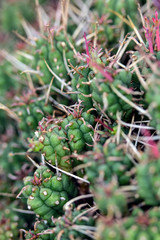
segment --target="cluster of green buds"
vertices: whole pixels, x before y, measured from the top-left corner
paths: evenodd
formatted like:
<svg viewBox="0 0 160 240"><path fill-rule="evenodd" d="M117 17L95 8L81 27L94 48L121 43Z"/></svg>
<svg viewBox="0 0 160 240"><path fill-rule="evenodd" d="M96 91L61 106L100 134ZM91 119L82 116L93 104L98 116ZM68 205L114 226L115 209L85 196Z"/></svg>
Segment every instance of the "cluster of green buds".
<svg viewBox="0 0 160 240"><path fill-rule="evenodd" d="M140 240L144 239L147 240L154 239L158 239L159 237L160 232L159 227L159 220L160 216L159 212L159 208L158 207L156 208L152 208L148 211L144 211L138 208L135 208L130 216L120 220L116 221L107 217L101 217L99 220L97 225L98 233L96 237L97 240L103 240L105 239L110 240L114 240L116 239L121 240L125 240L129 239L134 240Z"/></svg>
<svg viewBox="0 0 160 240"><path fill-rule="evenodd" d="M50 163L55 166L55 165L67 171L70 171L72 167L72 161L70 155L74 153L80 153L92 147L93 141L92 137L94 133L93 129L94 123L94 116L89 113L75 110L74 112L69 114L66 118L57 120L59 119L44 120L42 124L39 128L39 131L36 131L34 138L30 140L30 151L40 152L44 155L46 160Z"/></svg>
<svg viewBox="0 0 160 240"><path fill-rule="evenodd" d="M21 195L26 199L28 208L24 213L35 215L35 225L32 221L23 226L34 230L25 231L25 239L32 240L49 240L53 239L62 240L86 239L109 240L160 240L160 230L159 222L160 216L160 186L159 182L160 160L158 145L150 139L145 145L143 135L143 129L154 129L147 124L152 117L152 126L160 130L159 113L160 106L159 95L158 71L153 71L151 59L158 65L160 48L159 25L158 13L156 12L153 24L154 32L150 27L149 19L145 18L146 25L144 29L148 45L144 46L145 54L150 57L141 66L141 60L132 63L127 51L128 43L133 40L138 44L137 37L140 41L139 46L143 46L143 40L132 22L135 18L135 0L122 1L108 0L105 5L110 9L109 19L113 22L111 27L108 18L104 16L108 10L102 8L102 1L96 0L91 7L98 9L99 22L104 28L104 33L110 33L107 40L99 37L99 26L97 25L95 32L81 39L76 40L75 36L81 27L80 23L73 38L78 47L81 42L86 46L86 54L77 53L72 40L67 32L67 15L71 15L75 19L79 19L84 16L79 16L78 1L73 1L70 8L69 1L61 1L63 26L56 25L52 28L48 25L34 36L30 30L29 38L24 40L29 43L29 48L22 52L18 51L19 57L18 59L2 50L3 55L16 65L19 70L23 71L22 85L19 89L24 97L19 97L18 102L12 105L12 110L1 104L0 108L5 108L8 113L16 118L19 123L19 131L15 126L16 137L12 139L12 145L15 138L22 141L23 148L19 143L11 154L13 158L13 166L9 167L6 156L12 147L9 142L9 138L4 142L7 147L2 150L4 155L0 155L2 162L2 184L6 179L7 173L11 180L24 180L24 186L17 197ZM18 236L16 226L9 218L3 217L1 221L0 237L4 235L3 239L14 239ZM27 137L29 142L28 159L35 165L31 168L26 164L20 167L19 162L24 163L24 154ZM119 35L124 40L116 54L108 49L113 43L116 49L115 40ZM39 25L43 24L43 11L36 0L39 17ZM135 31L137 38L132 35L127 41L125 36L130 30L125 26L132 27ZM146 73L153 75L148 84ZM103 42L105 47L104 54L99 47ZM138 59L142 51L134 51ZM83 1L86 11L89 11L89 6ZM49 101L55 105L54 113ZM24 94L23 90L29 93L29 88L32 94ZM12 184L13 190L20 188ZM1 191L5 191L6 185L4 184ZM93 44L88 39L94 37ZM22 209L13 209L22 213ZM147 143L150 147L150 151L146 148ZM30 29L26 22L26 29ZM110 43L106 49L106 42ZM159 135L152 139L159 139ZM5 193L4 196L13 196ZM123 20L119 25L119 19ZM18 149L19 145L23 153ZM38 168L33 172L35 166ZM66 99L67 104L63 105ZM93 115L91 111L95 111Z"/></svg>
<svg viewBox="0 0 160 240"><path fill-rule="evenodd" d="M159 131L160 129L160 111L159 113L160 106L160 102L159 98L160 90L159 77L159 73L158 71L156 75L156 72L154 75L152 72L152 76L148 75L150 76L148 80L148 88L145 97L145 101L147 102L148 106L148 111L151 117L151 126L155 128L155 129ZM158 62L154 64L157 64L158 66Z"/></svg>
<svg viewBox="0 0 160 240"><path fill-rule="evenodd" d="M33 210L36 214L44 220L47 220L51 225L52 223L52 217L57 217L63 214L63 207L64 205L68 200L76 195L77 190L74 183L72 179L66 175L59 172L55 174L50 169L45 166L40 166L35 172L33 177L28 177L24 178L24 183L23 194L27 199L28 208Z"/></svg>
<svg viewBox="0 0 160 240"><path fill-rule="evenodd" d="M99 35L98 41L104 45L108 47L108 46L112 47L114 42L115 42L115 39L119 39L121 34L120 30L123 26L124 31L124 35L131 31L131 26L130 22L127 17L128 15L134 23L136 22L136 18L137 8L136 4L134 0L122 0L118 2L115 0L108 0L104 2L103 0L96 0L94 6L98 12L100 18L98 22L99 23L98 32L98 37ZM104 6L105 3L105 8Z"/></svg>
<svg viewBox="0 0 160 240"><path fill-rule="evenodd" d="M95 217L94 215L91 208L87 208L81 209L83 207L79 206L76 208L69 207L65 212L65 214L57 219L55 219L55 227L56 239L60 239L59 238L61 235L61 240L84 239L92 239L94 234L95 226L96 215Z"/></svg>
<svg viewBox="0 0 160 240"><path fill-rule="evenodd" d="M123 147L125 146L118 146L114 143L110 143L102 145L98 144L94 146L94 150L92 152L88 152L86 156L85 161L87 163L88 167L86 168L86 172L88 179L93 186L95 183L103 180L105 183L109 183L114 175L117 178L119 185L126 185L130 184L130 172L128 172L132 169L133 165L133 164L131 160L128 155L124 152Z"/></svg>
<svg viewBox="0 0 160 240"><path fill-rule="evenodd" d="M151 79L151 84L150 82L149 88L146 94L146 98L145 96L146 101L149 105L149 106L148 110L150 114L152 119L151 120L151 126L152 126L159 131L160 129L160 111L159 113L160 105L159 95L160 93L160 85L157 76L153 76Z"/></svg>
<svg viewBox="0 0 160 240"><path fill-rule="evenodd" d="M26 231L25 235L25 239L28 240L32 239L41 240L52 240L54 236L56 235L51 232L53 232L51 228L49 228L49 226L44 222L46 221L39 221L35 222L34 226L34 230L30 231L32 230Z"/></svg>
<svg viewBox="0 0 160 240"><path fill-rule="evenodd" d="M21 129L23 137L27 138L28 137L32 137L34 133L33 131L35 131L37 127L39 122L43 117L52 116L53 110L53 108L50 103L46 104L44 99L37 101L37 97L30 93L26 93L28 94L24 94L16 103L12 104L13 109L20 119L19 126L20 130Z"/></svg>
<svg viewBox="0 0 160 240"><path fill-rule="evenodd" d="M82 104L84 104L85 109L89 109L94 106L99 112L103 111L107 113L110 118L115 120L117 118L116 115L118 111L122 113L122 118L126 119L130 116L133 111L132 107L127 103L123 99L125 98L130 101L132 100L132 74L124 70L115 75L113 79L112 83L107 80L109 79L105 79L101 73L95 74L91 70L87 77L85 72L89 71L88 69L84 69L79 77L77 83L74 77L72 80L73 90L79 93L72 96L76 99L82 100ZM96 66L101 67L96 64ZM83 74L84 71L84 76Z"/></svg>
<svg viewBox="0 0 160 240"><path fill-rule="evenodd" d="M137 90L137 86L135 84L135 74L133 74L129 71L125 70L116 70L108 66L108 62L105 57L100 57L103 53L97 49L94 49L92 45L90 48L89 42L84 34L86 46L86 55L87 67L80 66L77 68L77 72L75 76L72 80L72 87L75 92L73 96L74 100L80 99L86 110L94 106L99 113L105 112L112 119L117 120L117 112L121 112L122 118L127 120L133 112L132 101L138 102L138 98L133 98L134 90ZM78 76L78 82L76 80Z"/></svg>
<svg viewBox="0 0 160 240"><path fill-rule="evenodd" d="M3 240L7 240L5 239L11 240L15 239L18 235L18 233L17 229L18 223L14 222L11 222L10 219L8 219L4 217L2 217L2 219L0 221L0 239Z"/></svg>
<svg viewBox="0 0 160 240"><path fill-rule="evenodd" d="M110 182L106 184L104 183L95 184L93 189L93 193L95 197L95 201L102 215L106 215L112 218L114 217L119 218L125 214L126 213L127 205L127 200L123 192L121 191L120 190L117 181L113 178Z"/></svg>
<svg viewBox="0 0 160 240"><path fill-rule="evenodd" d="M97 228L96 237L97 240L105 240L103 239L112 240L116 240L114 239L120 240L124 240L125 238L125 230L123 226L122 222L116 221L113 219L107 217L103 217L103 216L98 220L97 224ZM121 219L120 221L122 221Z"/></svg>
<svg viewBox="0 0 160 240"><path fill-rule="evenodd" d="M112 83L108 83L108 80L106 80L102 79L102 75L100 74L96 75L96 77L93 81L91 85L92 91L92 97L95 104L95 107L100 110L104 110L111 118L115 120L117 117L117 112L121 112L123 120L129 118L131 114L133 111L132 107L126 101L122 100L125 98L130 101L132 100L132 89L131 91L132 83L132 77L131 73L124 70L122 70L122 71L115 75ZM97 79L101 79L103 80L99 80L97 84ZM123 95L123 99L122 98Z"/></svg>
<svg viewBox="0 0 160 240"><path fill-rule="evenodd" d="M13 78L11 77L13 69L11 65L8 62L4 61L0 64L0 80L1 96L2 99L2 96L5 96L6 92L12 91L16 89L18 84L14 81L13 82Z"/></svg>
<svg viewBox="0 0 160 240"><path fill-rule="evenodd" d="M142 198L145 203L145 204L155 206L159 205L160 201L160 190L159 177L160 161L159 154L158 152L158 156L151 155L149 159L144 153L143 160L143 162L137 166L137 173L138 193L141 199ZM156 146L155 144L153 151L155 151L157 152Z"/></svg>
<svg viewBox="0 0 160 240"><path fill-rule="evenodd" d="M89 83L91 75L91 72L89 68L86 68L82 66L80 66L78 70L78 73L75 74L74 77L71 82L73 93L71 96L72 98L75 102L82 101L82 104L84 108L84 112L86 109L86 111L92 108L93 107L93 103L91 95L90 83Z"/></svg>
<svg viewBox="0 0 160 240"><path fill-rule="evenodd" d="M17 215L12 211L9 209L14 206L12 205L7 204L7 209L6 206L6 202L3 207L3 205L1 201L2 206L0 206L1 210L0 217L0 239L3 240L12 240L17 239L19 233L18 226L18 221L19 219Z"/></svg>
<svg viewBox="0 0 160 240"><path fill-rule="evenodd" d="M72 49L70 45L71 44L72 46L72 39L68 36L66 36L64 31L62 30L57 30L57 31L53 28L54 29L49 29L49 35L43 36L45 37L39 36L35 42L35 46L31 47L32 51L29 54L30 57L28 60L27 57L29 55L19 56L19 60L30 66L33 69L38 71L39 73L38 78L34 78L36 82L38 80L40 84L44 85L45 84L49 84L53 76L55 77L53 81L55 89L56 88L57 88L61 89L64 82L64 86L70 79L70 77L66 69L67 61L66 59L70 59L72 64L75 65L76 61L73 50ZM32 61L30 62L30 58L32 58Z"/></svg>

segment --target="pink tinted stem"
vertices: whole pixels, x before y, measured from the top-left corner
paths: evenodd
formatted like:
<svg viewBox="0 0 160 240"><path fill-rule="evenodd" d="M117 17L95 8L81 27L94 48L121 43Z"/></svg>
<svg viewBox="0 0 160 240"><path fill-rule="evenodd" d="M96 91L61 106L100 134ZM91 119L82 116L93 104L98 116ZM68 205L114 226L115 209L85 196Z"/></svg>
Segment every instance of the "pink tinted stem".
<svg viewBox="0 0 160 240"><path fill-rule="evenodd" d="M106 76L106 78L108 81L113 82L113 78L112 78L111 74L106 71L99 65L95 62L90 62L90 66L91 65L97 69L105 78Z"/></svg>
<svg viewBox="0 0 160 240"><path fill-rule="evenodd" d="M157 50L160 51L160 41L159 30L159 26L160 20L158 18L158 13L159 12L155 11L155 18L152 19L156 28L156 38Z"/></svg>
<svg viewBox="0 0 160 240"><path fill-rule="evenodd" d="M86 34L87 33L84 33L84 37L86 46L86 53L88 57L87 58L87 64L89 64L90 60L90 56L88 44L90 41L87 41Z"/></svg>

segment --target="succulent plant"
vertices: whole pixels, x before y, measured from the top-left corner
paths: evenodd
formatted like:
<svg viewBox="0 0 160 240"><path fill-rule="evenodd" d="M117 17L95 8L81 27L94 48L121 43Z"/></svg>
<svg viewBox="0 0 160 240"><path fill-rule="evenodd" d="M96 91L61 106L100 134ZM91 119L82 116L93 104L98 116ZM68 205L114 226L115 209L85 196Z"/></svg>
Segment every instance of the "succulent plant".
<svg viewBox="0 0 160 240"><path fill-rule="evenodd" d="M153 239L158 239L159 237L159 208L155 207L157 208L152 208L148 211L144 211L139 208L135 208L129 217L120 219L121 220L116 221L112 219L105 217L101 217L98 221L97 227L98 229L96 239L101 240L105 239L114 240L116 239L121 240L125 240L130 239L134 240L139 239L137 240L146 239L146 240Z"/></svg>
<svg viewBox="0 0 160 240"><path fill-rule="evenodd" d="M30 231L32 230L26 231L25 235L25 239L27 240L31 239L44 240L49 240L53 239L54 236L55 238L55 234L51 233L53 232L52 228L48 228L50 227L44 222L46 221L39 221L35 222L34 226L34 230Z"/></svg>
<svg viewBox="0 0 160 240"><path fill-rule="evenodd" d="M33 95L30 93L24 93L24 96L20 98L17 102L13 104L14 109L13 109L20 119L19 126L20 130L21 129L23 137L25 138L30 137L32 137L34 133L33 131L36 130L37 127L39 122L43 117L47 117L52 116L53 110L53 109L50 103L47 104L46 105L44 100L39 100L37 103L37 98Z"/></svg>
<svg viewBox="0 0 160 240"><path fill-rule="evenodd" d="M113 87L118 89L121 94L127 98L127 99L132 100L132 95L125 90L125 88L127 89L131 87L131 81L132 77L131 73L124 70L118 74L114 77L113 84L112 82L113 86L107 81L101 81L97 82L97 79L101 78L101 77L97 75L95 79L93 79L93 81L91 85L92 97L94 104L95 102L95 107L98 109L102 109L107 112L107 113L111 118L116 119L116 115L117 111L121 112L122 113L122 117L123 119L127 119L131 114L133 110L131 106L122 99L113 91Z"/></svg>
<svg viewBox="0 0 160 240"><path fill-rule="evenodd" d="M160 123L159 119L160 113L159 111L160 107L159 95L160 87L158 79L156 75L154 74L153 73L151 79L150 77L150 82L149 87L146 94L145 99L146 101L149 105L148 110L152 118L151 122L151 126L152 126L159 131L160 129Z"/></svg>
<svg viewBox="0 0 160 240"><path fill-rule="evenodd" d="M137 168L137 174L138 190L139 196L144 200L146 204L155 206L159 205L160 201L160 196L159 176L159 172L160 162L159 158L157 159L148 159L144 158L143 163L138 165Z"/></svg>
<svg viewBox="0 0 160 240"><path fill-rule="evenodd" d="M19 223L19 218L11 209L13 206L13 204L10 204L6 205L6 203L4 204L3 205L1 200L2 207L0 204L0 211L1 209L0 218L0 239L5 240L5 239L12 240L17 239L19 234L19 229L17 228Z"/></svg>
<svg viewBox="0 0 160 240"><path fill-rule="evenodd" d="M33 78L35 82L39 81L38 82L43 85L45 84L49 84L53 76L49 69L49 68L58 76L53 79L54 87L61 89L63 84L63 83L67 83L70 79L70 77L67 72L65 63L64 61L69 58L71 62L74 66L76 62L76 60L74 54L74 53L68 42L69 41L73 42L72 41L71 37L68 37L68 41L64 32L65 31L56 31L52 29L50 29L50 34L48 37L47 35L43 37L39 36L37 38L34 42L35 46L32 47L30 52L27 52L32 60L31 62L27 57L21 56L18 57L20 61L28 65L33 69L39 71L38 78L35 75L34 78ZM53 39L51 42L50 39L53 34Z"/></svg>
<svg viewBox="0 0 160 240"><path fill-rule="evenodd" d="M97 226L96 239L99 240L105 240L103 239L112 240L124 240L125 238L125 234L126 232L124 227L122 223L120 222L117 223L114 219L111 219L107 217L101 217L97 222Z"/></svg>
<svg viewBox="0 0 160 240"><path fill-rule="evenodd" d="M88 110L92 108L93 106L93 104L91 96L90 97L91 92L89 84L89 78L91 74L91 72L89 68L86 68L82 66L78 73L76 73L72 79L71 84L73 92L73 93L71 96L72 98L75 102L82 101L82 104L84 108L84 110ZM77 93L74 94L74 92L79 92Z"/></svg>
<svg viewBox="0 0 160 240"><path fill-rule="evenodd" d="M70 208L66 210L64 215L55 220L55 228L56 238L57 240L60 235L62 240L80 239L78 240L85 239L92 239L92 237L94 233L94 228L96 216L93 215L92 210L89 214L89 208L82 209L78 209L78 207L74 209ZM88 230L87 228L88 225Z"/></svg>
<svg viewBox="0 0 160 240"><path fill-rule="evenodd" d="M85 149L90 149L93 142L92 138L93 134L92 124L94 126L94 116L89 113L85 112L83 113L79 112L79 113L75 111L73 114L69 114L69 116L63 119L43 121L42 125L36 133L34 138L30 140L30 151L41 152L45 157L47 161L53 165L56 165L61 168L65 170L71 170L72 166L72 161L70 155L75 152L78 153L85 151Z"/></svg>
<svg viewBox="0 0 160 240"><path fill-rule="evenodd" d="M130 182L130 177L129 170L131 170L133 166L133 164L128 156L127 156L122 147L118 146L114 143L110 143L108 144L104 144L103 146L99 144L95 145L94 150L95 151L90 152L86 155L85 162L89 165L86 169L86 173L89 181L93 185L103 179L104 183L109 183L113 176L116 176L120 185L128 185Z"/></svg>
<svg viewBox="0 0 160 240"><path fill-rule="evenodd" d="M133 22L135 24L137 20L136 19L137 7L135 1L133 0L126 1L126 0L119 1L118 3L114 0L108 0L104 1L100 0L96 0L95 2L96 14L97 12L100 18L99 21L100 27L98 28L99 32L99 38L98 38L100 43L103 43L103 45L108 47L108 46L112 47L115 40L120 38L120 33L121 35L120 29L123 29L125 33L123 34L127 34L130 30L131 32L131 27L128 20L127 16L129 16ZM122 19L126 18L124 21Z"/></svg>
<svg viewBox="0 0 160 240"><path fill-rule="evenodd" d="M127 200L123 192L122 192L117 188L119 187L117 183L113 178L111 182L107 184L103 183L103 186L102 183L95 185L93 191L95 198L95 202L96 202L99 209L103 215L107 215L110 217L117 216L115 217L119 218L126 212L127 206Z"/></svg>
<svg viewBox="0 0 160 240"><path fill-rule="evenodd" d="M159 208L152 208L149 210L145 212L138 208L134 210L132 214L124 223L124 225L127 230L126 235L126 239L139 239L137 240L144 239L155 239L159 237Z"/></svg>
<svg viewBox="0 0 160 240"><path fill-rule="evenodd" d="M142 16L142 25L137 16L136 1L132 0L124 1L102 0L88 1L69 0L53 3L49 2L45 10L39 6L40 1L36 0L36 7L38 18L34 28L24 20L23 24L27 37L19 36L25 43L12 55L2 50L0 54L8 61L12 63L13 67L4 61L0 67L0 88L2 92L0 98L0 109L5 114L0 116L0 142L1 146L0 155L1 166L0 171L0 197L6 205L6 209L0 204L0 239L16 239L22 235L25 239L50 240L86 240L92 239L103 240L160 240L160 208L159 173L160 169L159 134L160 127L159 82L160 41L158 12L156 11L151 23L148 17ZM10 6L3 11L3 6L8 4L8 0L2 3L2 15L0 19L6 18L6 32L17 27L21 32L20 21L16 18L21 14L30 21L33 8L28 12L28 3L33 4L31 0L26 0L25 8L21 9L23 4L18 0L10 0ZM141 13L149 12L152 17L154 10L152 4L145 4ZM55 23L49 19L51 4L54 8ZM14 209L13 216L5 213L10 209ZM25 221L18 222L15 212ZM27 159L33 164L26 163L25 153L27 150ZM17 224L23 233L19 234ZM9 16L5 15L7 11L11 12ZM15 119L9 121L6 116ZM42 27L46 21L50 23ZM37 24L41 28L38 33ZM22 188L22 178L25 184ZM11 16L15 16L12 23ZM0 40L4 38L0 33ZM128 14L133 22L129 21ZM143 0L139 3L144 4Z"/></svg>
<svg viewBox="0 0 160 240"><path fill-rule="evenodd" d="M95 107L98 112L102 112L103 111L107 113L110 118L115 120L117 117L116 115L118 111L122 113L122 118L127 119L132 115L133 109L130 104L129 104L120 97L119 94L117 96L117 91L124 97L130 101L132 100L132 94L130 90L133 86L133 82L134 76L129 71L123 70L118 73L114 73L114 69L112 68L113 74L108 73L111 80L111 82L107 79L106 75L107 67L103 66L103 63L99 64L96 63L91 60L90 64L94 66L92 71L91 69L82 67L80 66L81 69L79 71L72 80L72 87L74 92L77 92L71 97L75 100L81 100L84 107L87 110L93 107ZM101 71L97 73L97 69ZM78 77L78 82L77 80Z"/></svg>
<svg viewBox="0 0 160 240"><path fill-rule="evenodd" d="M11 222L10 219L5 219L7 218L3 217L2 218L0 221L0 238L3 240L7 239L10 240L15 239L17 237L18 233L17 228L18 224L15 222Z"/></svg>
<svg viewBox="0 0 160 240"><path fill-rule="evenodd" d="M51 218L60 216L63 212L63 207L64 205L70 198L75 196L77 191L76 187L73 181L67 175L59 173L55 174L49 169L45 166L40 166L35 172L33 177L27 177L24 179L24 183L25 187L23 189L23 195L28 198L27 199L28 208L31 209L39 216L44 220L47 220L51 225L52 221Z"/></svg>

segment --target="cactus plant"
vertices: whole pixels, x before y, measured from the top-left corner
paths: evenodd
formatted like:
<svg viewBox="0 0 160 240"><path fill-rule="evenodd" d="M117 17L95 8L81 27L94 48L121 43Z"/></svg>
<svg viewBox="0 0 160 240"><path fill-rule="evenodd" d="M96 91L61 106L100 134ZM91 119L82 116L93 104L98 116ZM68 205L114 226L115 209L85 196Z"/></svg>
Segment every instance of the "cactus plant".
<svg viewBox="0 0 160 240"><path fill-rule="evenodd" d="M70 155L75 152L79 153L87 149L91 148L92 143L92 139L93 133L92 126L94 123L94 116L86 112L83 113L75 111L73 114L69 114L69 116L63 119L58 120L54 120L43 121L43 123L40 127L34 138L30 140L30 147L31 145L30 151L32 150L35 152L41 152L45 156L46 160L52 164L52 165L56 165L65 170L70 170L72 166L72 163ZM52 123L52 121L55 122L56 123Z"/></svg>
<svg viewBox="0 0 160 240"><path fill-rule="evenodd" d="M142 13L149 13L154 16L154 7L146 3L143 7L143 11L139 10L142 22L136 16L137 11L135 1L108 1L104 2L100 1L61 1L61 6L55 4L55 15L50 12L50 5L46 8L47 14L39 5L39 1L35 0L40 33L35 22L35 29L26 22L23 23L27 37L19 36L25 43L24 48L11 55L5 51L0 52L13 66L12 68L5 61L0 70L0 84L2 91L0 98L0 108L6 115L0 117L0 143L2 147L0 151L1 166L0 171L0 198L6 203L6 209L0 213L0 239L16 239L20 238L46 240L56 239L60 240L88 239L107 240L158 240L160 235L159 228L160 209L159 186L159 160L160 156L159 147L159 58L160 44L159 27L160 23L157 10L152 22ZM5 212L12 209L21 217L20 221ZM42 26L47 21L50 13L55 19L55 23L51 20L47 26ZM17 233L18 228L16 222L22 230L21 234ZM111 10L101 8L107 5ZM8 121L6 116L15 119ZM126 16L131 16L133 23ZM72 38L68 32L73 32ZM139 1L142 5L145 1ZM105 28L100 32L101 27ZM22 178L24 183L22 188Z"/></svg>
<svg viewBox="0 0 160 240"><path fill-rule="evenodd" d="M76 195L77 190L74 184L67 175L62 174L59 172L58 174L54 174L51 170L44 166L39 167L34 174L34 177L27 177L24 179L24 183L25 187L23 188L23 192L24 196L28 198L27 200L28 208L31 209L38 215L43 219L46 220L51 223L51 217L57 217L62 214L63 210L62 209L64 204L72 197Z"/></svg>

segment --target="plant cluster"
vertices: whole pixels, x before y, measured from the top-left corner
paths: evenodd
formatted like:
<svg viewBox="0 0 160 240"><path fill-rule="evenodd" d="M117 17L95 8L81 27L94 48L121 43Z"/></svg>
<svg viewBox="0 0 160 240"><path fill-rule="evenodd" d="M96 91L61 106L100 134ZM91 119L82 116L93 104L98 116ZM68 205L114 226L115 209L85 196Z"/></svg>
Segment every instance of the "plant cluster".
<svg viewBox="0 0 160 240"><path fill-rule="evenodd" d="M2 91L0 98L0 142L1 146L0 155L0 208L2 212L0 216L0 239L57 240L80 240L84 239L107 240L160 240L160 179L159 175L160 167L160 145L159 141L160 119L160 87L159 78L160 40L158 10L158 1L140 1L138 6L134 0L108 1L97 0L93 1L60 1L56 6L54 22L46 3L46 12L36 0L37 21L34 27L22 19L22 25L19 29L20 21L15 19L19 25L13 23L8 25L7 15L3 12L2 20L6 31L11 31L12 24L20 31L18 35L24 42L23 48L11 54L4 50L0 51L3 58L0 68L0 87ZM27 19L32 20L33 12L22 9L21 14ZM17 10L6 8L13 14L17 14ZM24 5L16 1L20 9Z"/></svg>

